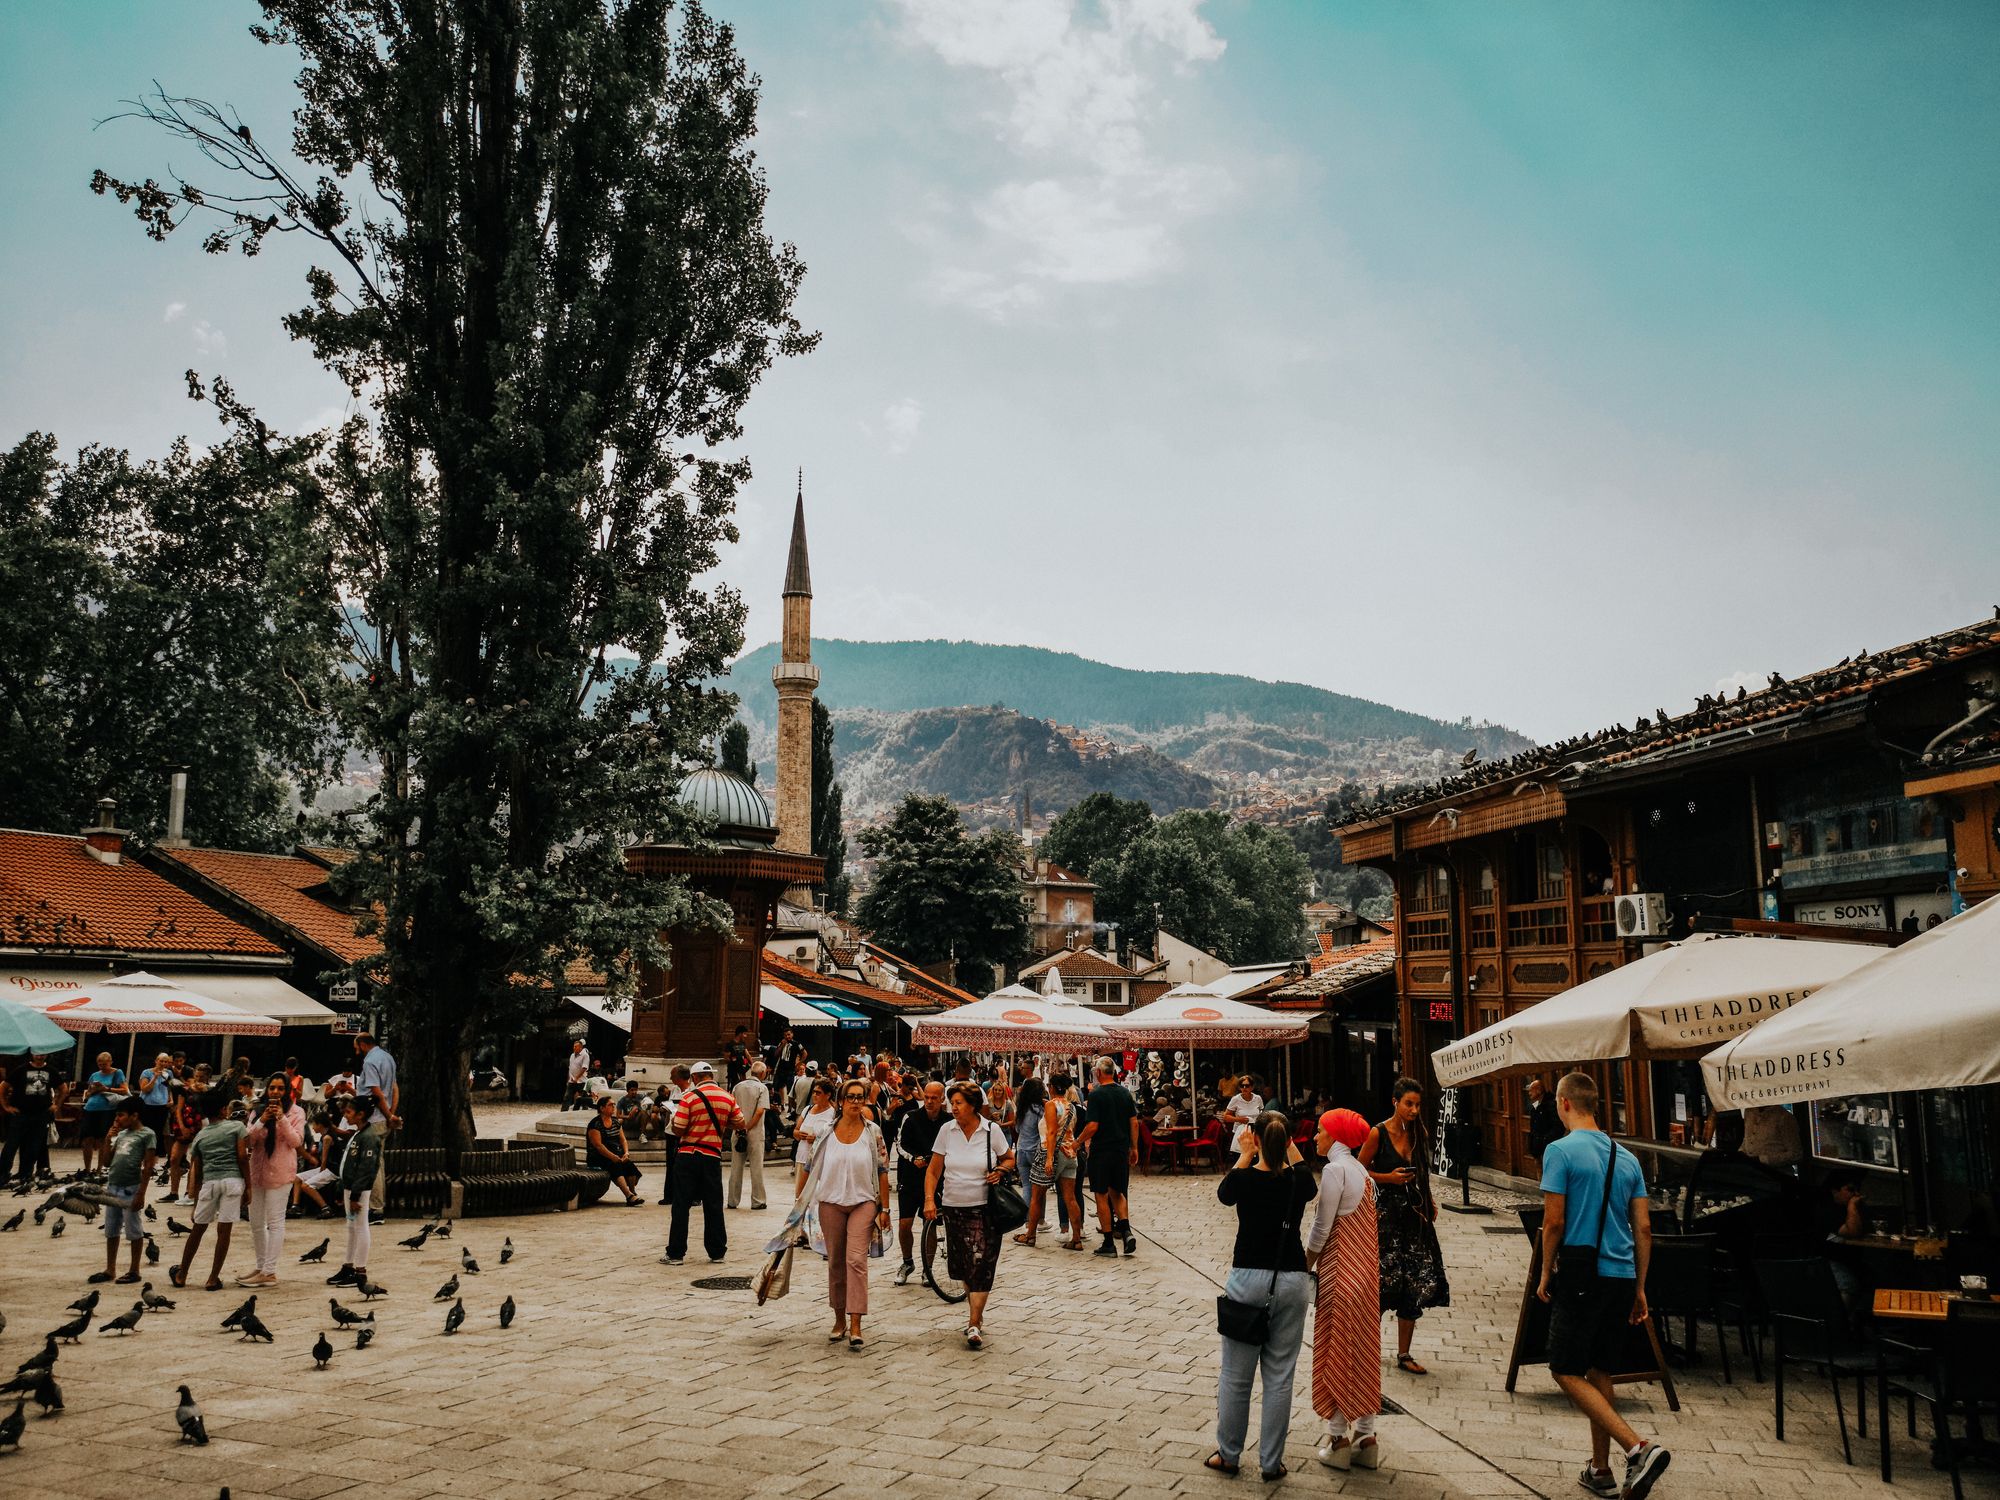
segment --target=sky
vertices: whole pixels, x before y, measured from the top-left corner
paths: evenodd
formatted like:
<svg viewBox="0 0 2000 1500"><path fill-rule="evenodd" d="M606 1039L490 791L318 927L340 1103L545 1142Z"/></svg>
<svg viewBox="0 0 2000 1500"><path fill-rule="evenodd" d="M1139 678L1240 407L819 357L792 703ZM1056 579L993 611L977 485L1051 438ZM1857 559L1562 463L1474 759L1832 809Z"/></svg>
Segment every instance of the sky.
<svg viewBox="0 0 2000 1500"><path fill-rule="evenodd" d="M2000 90L2000 8L1981 3L1428 3L1424 0L714 0L763 83L760 158L770 178L769 224L810 266L799 308L822 347L769 375L746 412L754 471L723 573L749 601L748 646L775 637L795 471L804 467L818 634L856 639L959 638L1047 646L1134 668L1244 672L1558 737L1985 617L2000 594ZM249 38L244 0L100 0L88 6L0 6L0 163L10 231L0 238L0 441L37 429L150 454L212 420L185 400L182 370L224 375L276 425L309 426L341 414L344 394L277 325L303 298L304 250L275 242L255 262L204 257L193 234L158 245L86 185L93 167L146 176L175 161L164 139L108 117L151 84L229 101L268 136L291 108L291 65Z"/></svg>

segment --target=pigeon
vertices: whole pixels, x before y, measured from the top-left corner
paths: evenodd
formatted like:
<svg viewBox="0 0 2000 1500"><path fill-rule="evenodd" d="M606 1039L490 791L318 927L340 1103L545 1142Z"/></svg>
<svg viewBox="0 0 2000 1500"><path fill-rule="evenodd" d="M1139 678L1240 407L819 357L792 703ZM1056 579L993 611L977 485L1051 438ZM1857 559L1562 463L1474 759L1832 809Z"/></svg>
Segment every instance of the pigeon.
<svg viewBox="0 0 2000 1500"><path fill-rule="evenodd" d="M11 1394L31 1392L49 1372L45 1369L35 1369L18 1374L0 1386L0 1399Z"/></svg>
<svg viewBox="0 0 2000 1500"><path fill-rule="evenodd" d="M190 1231L188 1226L182 1224L170 1215L166 1221L170 1233L175 1236L187 1235Z"/></svg>
<svg viewBox="0 0 2000 1500"><path fill-rule="evenodd" d="M243 1336L241 1341L261 1340L266 1343L273 1343L273 1336L266 1326L258 1319L254 1313L246 1314L239 1325Z"/></svg>
<svg viewBox="0 0 2000 1500"><path fill-rule="evenodd" d="M442 1239L447 1239L451 1238L452 1228L451 1221L445 1220L442 1225L434 1231L437 1238Z"/></svg>
<svg viewBox="0 0 2000 1500"><path fill-rule="evenodd" d="M180 1400L175 1413L176 1420L180 1430L182 1442L204 1447L209 1440L202 1414L186 1384L177 1387Z"/></svg>
<svg viewBox="0 0 2000 1500"><path fill-rule="evenodd" d="M509 1237L503 1240L503 1245L499 1254L499 1263L505 1265L510 1262L514 1254L514 1248Z"/></svg>
<svg viewBox="0 0 2000 1500"><path fill-rule="evenodd" d="M65 1408L61 1390L51 1373L45 1371L37 1382L32 1393L32 1399L43 1408L41 1415L45 1418L60 1412Z"/></svg>
<svg viewBox="0 0 2000 1500"><path fill-rule="evenodd" d="M411 1250L420 1250L432 1233L431 1226L426 1225L413 1236L399 1241L400 1245Z"/></svg>
<svg viewBox="0 0 2000 1500"><path fill-rule="evenodd" d="M135 1331L140 1320L146 1311L145 1303L136 1301L132 1308L126 1312L100 1326L97 1332L101 1334L116 1330L122 1334Z"/></svg>
<svg viewBox="0 0 2000 1500"><path fill-rule="evenodd" d="M87 1316L94 1313L101 1299L101 1290L93 1289L86 1296L75 1301L68 1305L68 1310L80 1312Z"/></svg>
<svg viewBox="0 0 2000 1500"><path fill-rule="evenodd" d="M480 1274L480 1268L475 1258L470 1255L469 1250L462 1248L461 1253L462 1268L465 1273L475 1275Z"/></svg>
<svg viewBox="0 0 2000 1500"><path fill-rule="evenodd" d="M299 1257L299 1264L316 1264L322 1262L329 1248L330 1239L323 1239L317 1246Z"/></svg>
<svg viewBox="0 0 2000 1500"><path fill-rule="evenodd" d="M325 1369L333 1356L334 1350L323 1330L319 1335L311 1351L317 1369Z"/></svg>
<svg viewBox="0 0 2000 1500"><path fill-rule="evenodd" d="M143 1210L143 1216L147 1221L157 1222L158 1216L155 1207L149 1203Z"/></svg>
<svg viewBox="0 0 2000 1500"><path fill-rule="evenodd" d="M257 1299L257 1295L253 1294L222 1321L221 1328L226 1329L238 1327L245 1318L254 1315Z"/></svg>
<svg viewBox="0 0 2000 1500"><path fill-rule="evenodd" d="M363 1326L357 1330L356 1335L355 1350L365 1349L374 1339L376 1330L371 1326Z"/></svg>
<svg viewBox="0 0 2000 1500"><path fill-rule="evenodd" d="M50 1238L61 1237L65 1231L68 1219L58 1218L50 1228Z"/></svg>
<svg viewBox="0 0 2000 1500"><path fill-rule="evenodd" d="M21 1436L26 1425L23 1413L26 1396L17 1397L13 1412L5 1417L0 1417L0 1447L11 1446L18 1449Z"/></svg>
<svg viewBox="0 0 2000 1500"><path fill-rule="evenodd" d="M38 1228L45 1222L49 1207L48 1203L33 1209L33 1221Z"/></svg>
<svg viewBox="0 0 2000 1500"><path fill-rule="evenodd" d="M148 1281L141 1284L140 1299L150 1312L173 1311L177 1302L154 1293L152 1283Z"/></svg>
<svg viewBox="0 0 2000 1500"><path fill-rule="evenodd" d="M336 1323L343 1327L359 1323L374 1321L374 1315L372 1311L365 1315L358 1314L340 1304L337 1299L330 1298L329 1303L332 1317Z"/></svg>
<svg viewBox="0 0 2000 1500"><path fill-rule="evenodd" d="M52 1367L58 1356L56 1335L45 1335L44 1347L41 1352L22 1362L17 1368L16 1374L47 1369Z"/></svg>
<svg viewBox="0 0 2000 1500"><path fill-rule="evenodd" d="M458 1294L460 1284L458 1275L454 1274L434 1295L434 1301L440 1301L452 1299Z"/></svg>
<svg viewBox="0 0 2000 1500"><path fill-rule="evenodd" d="M149 1265L158 1265L161 1255L157 1242L150 1232L145 1235L145 1257Z"/></svg>
<svg viewBox="0 0 2000 1500"><path fill-rule="evenodd" d="M510 1294L503 1302L499 1310L499 1320L502 1330L509 1328L516 1312L516 1304Z"/></svg>
<svg viewBox="0 0 2000 1500"><path fill-rule="evenodd" d="M378 1297L386 1295L386 1288L365 1279L357 1281L354 1289L361 1294L365 1301L371 1301Z"/></svg>
<svg viewBox="0 0 2000 1500"><path fill-rule="evenodd" d="M86 1312L51 1332L47 1338L73 1343L79 1342L79 1336L89 1328L91 1314Z"/></svg>
<svg viewBox="0 0 2000 1500"><path fill-rule="evenodd" d="M447 1335L454 1334L464 1321L466 1316L463 1304L463 1299L459 1298L447 1314L443 1332Z"/></svg>
<svg viewBox="0 0 2000 1500"><path fill-rule="evenodd" d="M27 1211L23 1209L7 1220L4 1224L0 1224L0 1232L15 1232L27 1217Z"/></svg>

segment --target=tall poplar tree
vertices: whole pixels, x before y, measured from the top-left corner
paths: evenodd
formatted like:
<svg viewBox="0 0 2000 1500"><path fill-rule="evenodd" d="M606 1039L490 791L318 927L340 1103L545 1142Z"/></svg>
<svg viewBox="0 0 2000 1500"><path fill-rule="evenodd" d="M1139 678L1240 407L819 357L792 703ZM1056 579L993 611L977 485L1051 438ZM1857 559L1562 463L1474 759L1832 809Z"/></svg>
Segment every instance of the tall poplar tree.
<svg viewBox="0 0 2000 1500"><path fill-rule="evenodd" d="M815 697L812 706L812 847L825 861L825 881L820 894L826 911L845 916L851 891L851 881L845 870L847 843L843 832L844 792L834 773L834 727L826 706Z"/></svg>
<svg viewBox="0 0 2000 1500"><path fill-rule="evenodd" d="M207 100L159 93L134 107L217 174L215 181L95 179L161 240L189 221L206 224L206 250L250 254L291 239L313 252L306 305L285 320L367 411L340 434L325 463L328 501L316 520L326 600L340 599L356 670L331 696L348 732L381 763L382 781L344 876L374 909L386 952L380 982L401 1071L406 1141L461 1146L472 1138L466 1083L475 1038L527 1022L578 955L619 973L667 925L717 916L685 887L627 876L622 851L631 839L684 834L674 788L730 717L730 701L703 690L741 648L741 601L705 578L735 534L733 498L749 474L739 418L752 388L777 358L813 347L792 312L804 265L764 230L766 187L752 152L760 82L696 0L262 0L258 38L302 57L290 141ZM614 671L621 652L646 665Z"/></svg>

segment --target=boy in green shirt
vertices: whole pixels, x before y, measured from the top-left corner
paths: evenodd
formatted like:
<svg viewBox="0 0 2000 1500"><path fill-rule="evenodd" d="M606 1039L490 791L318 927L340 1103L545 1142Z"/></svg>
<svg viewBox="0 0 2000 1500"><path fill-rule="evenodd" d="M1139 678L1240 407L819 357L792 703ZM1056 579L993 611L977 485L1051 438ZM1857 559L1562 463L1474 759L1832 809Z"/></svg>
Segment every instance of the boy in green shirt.
<svg viewBox="0 0 2000 1500"><path fill-rule="evenodd" d="M140 1281L139 1264L144 1235L142 1219L147 1188L155 1168L158 1140L153 1131L141 1123L141 1101L128 1094L117 1099L111 1135L102 1154L108 1173L104 1187L91 1195L105 1207L106 1269L87 1278L92 1282L110 1282L115 1275L118 1243L121 1233L129 1245L130 1263L127 1274L116 1279L121 1283L136 1283Z"/></svg>
<svg viewBox="0 0 2000 1500"><path fill-rule="evenodd" d="M206 1121L190 1143L189 1156L193 1164L189 1190L194 1200L193 1225L179 1266L169 1273L175 1286L185 1286L188 1269L210 1223L216 1224L217 1238L210 1276L204 1289L219 1290L223 1285L221 1273L228 1251L234 1223L241 1218L247 1180L247 1128L241 1120L223 1118L231 1091L218 1088L201 1097L200 1107Z"/></svg>

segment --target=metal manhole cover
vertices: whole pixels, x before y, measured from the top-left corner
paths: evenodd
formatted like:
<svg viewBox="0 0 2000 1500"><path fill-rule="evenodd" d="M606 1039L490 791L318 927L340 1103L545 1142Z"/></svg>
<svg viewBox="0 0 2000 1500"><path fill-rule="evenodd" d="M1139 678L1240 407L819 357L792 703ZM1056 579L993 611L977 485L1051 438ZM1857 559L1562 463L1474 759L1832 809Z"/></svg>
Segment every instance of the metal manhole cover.
<svg viewBox="0 0 2000 1500"><path fill-rule="evenodd" d="M696 1279L691 1284L693 1288L708 1291L746 1291L752 1286L752 1278L747 1275L720 1275Z"/></svg>

